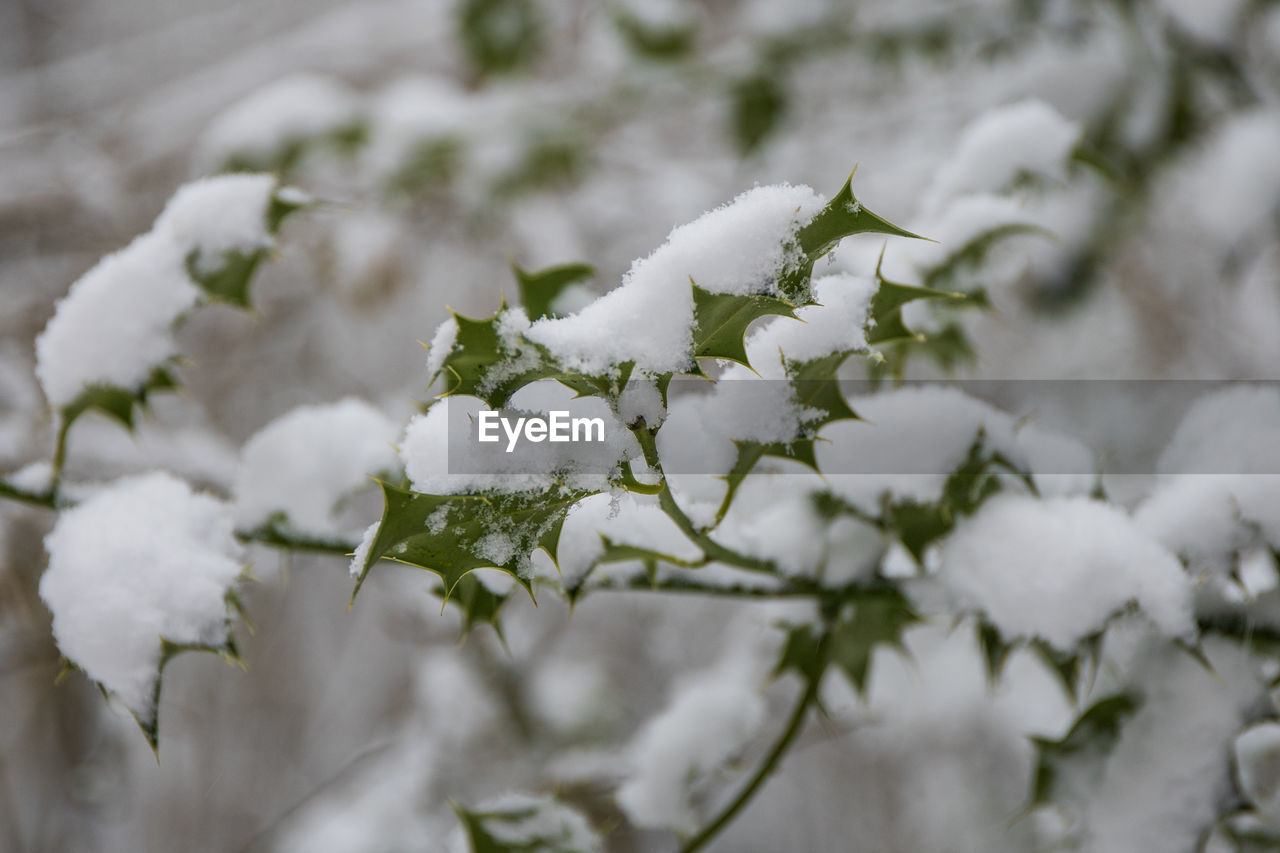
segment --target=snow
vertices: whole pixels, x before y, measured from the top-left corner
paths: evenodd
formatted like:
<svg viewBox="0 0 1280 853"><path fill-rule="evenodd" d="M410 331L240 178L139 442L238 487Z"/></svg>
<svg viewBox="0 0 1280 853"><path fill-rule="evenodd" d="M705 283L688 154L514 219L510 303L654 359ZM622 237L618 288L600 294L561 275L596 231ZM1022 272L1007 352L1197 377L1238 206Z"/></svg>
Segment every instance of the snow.
<svg viewBox="0 0 1280 853"><path fill-rule="evenodd" d="M238 580L244 566L241 547L234 537L230 509L214 498L192 492L186 484L163 472L120 479L83 503L62 513L45 542L50 562L40 584L40 593L53 615L53 634L62 653L118 698L145 724L152 721L164 639L174 643L221 647L228 639L226 594Z"/></svg>
<svg viewBox="0 0 1280 853"><path fill-rule="evenodd" d="M211 121L198 144L197 160L211 168L218 168L234 157L265 166L277 159L286 148L335 131L354 122L359 116L358 101L354 92L338 79L316 73L298 73L281 78L251 93L222 112Z"/></svg>
<svg viewBox="0 0 1280 853"><path fill-rule="evenodd" d="M490 407L481 399L454 394L435 402L427 412L411 418L400 445L400 458L415 490L435 494L464 494L486 491L517 492L546 489L558 483L570 488L607 489L609 477L615 473L622 459L640 455L633 436L616 419L604 401L596 397L575 398L572 391L556 382L544 380L521 388L501 414L505 417L543 416L552 411L569 412L569 418L600 418L604 424L604 441L532 442L521 439L509 453L507 437L499 428L500 440L494 443L479 443L477 423L480 413Z"/></svg>
<svg viewBox="0 0 1280 853"><path fill-rule="evenodd" d="M1136 509L1135 520L1142 529L1184 558L1192 572L1225 575L1234 569L1237 553L1262 542L1280 547L1280 390L1244 385L1225 388L1202 397L1188 410L1158 459L1157 469L1160 479L1148 498Z"/></svg>
<svg viewBox="0 0 1280 853"><path fill-rule="evenodd" d="M251 530L267 523L279 512L286 516L285 526L300 533L321 538L342 536L354 532L341 523L337 509L341 501L355 491L370 484L371 475L396 471L399 465L393 445L400 428L380 411L357 398L347 398L337 403L299 407L276 419L249 439L243 449L234 487L236 523L242 528Z"/></svg>
<svg viewBox="0 0 1280 853"><path fill-rule="evenodd" d="M1079 849L1105 853L1128 853L1139 850L1196 850L1207 828L1222 814L1222 806L1231 800L1230 757L1231 743L1262 690L1248 658L1235 643L1206 638L1203 646L1210 668L1170 645L1140 641L1135 662L1118 665L1126 686L1144 698L1138 713L1122 727L1119 740L1105 758L1100 778L1090 781L1078 795L1086 799L1080 814L1081 835ZM1117 671L1117 661L1105 660L1100 672ZM1108 691L1113 690L1109 677L1103 676Z"/></svg>
<svg viewBox="0 0 1280 853"><path fill-rule="evenodd" d="M1201 42L1215 47L1228 48L1232 41L1243 10L1246 5L1245 0L1215 0L1211 3L1200 0L1158 0L1156 6L1184 32Z"/></svg>
<svg viewBox="0 0 1280 853"><path fill-rule="evenodd" d="M201 292L185 271L188 256L195 252L197 269L210 273L221 264L227 251L251 252L273 245L264 220L275 189L275 179L268 175L232 175L196 181L179 188L149 232L138 237L125 248L108 255L73 284L36 342L37 376L51 405L61 409L77 398L87 385L107 385L137 393L155 370L179 354L172 333L173 325L201 300Z"/></svg>
<svg viewBox="0 0 1280 853"><path fill-rule="evenodd" d="M349 563L349 574L354 578L359 578L364 571L368 559L369 553L381 525L380 520L371 524L365 529Z"/></svg>
<svg viewBox="0 0 1280 853"><path fill-rule="evenodd" d="M748 360L755 371L765 378L780 378L784 376L780 355L793 362L816 359L838 351L867 351L866 329L871 303L878 287L873 280L848 273L815 277L811 283L816 304L799 308L794 319L783 317L774 318L748 335L746 342Z"/></svg>
<svg viewBox="0 0 1280 853"><path fill-rule="evenodd" d="M1179 181L1176 195L1165 204L1178 205L1172 212L1220 245L1229 247L1250 234L1266 228L1280 203L1280 160L1273 155L1280 146L1280 111L1258 109L1234 115L1217 126L1192 161L1184 166L1185 177Z"/></svg>
<svg viewBox="0 0 1280 853"><path fill-rule="evenodd" d="M725 673L707 673L705 677L690 683L677 693L666 709L649 721L630 746L633 770L617 793L617 801L632 822L640 827L669 827L686 833L698 829L699 816L691 805L693 787L715 775L753 739L765 720L766 704L758 690Z"/></svg>
<svg viewBox="0 0 1280 853"><path fill-rule="evenodd" d="M168 232L152 231L137 238L124 249L106 256L72 285L67 295L59 301L54 315L36 341L36 374L49 401L56 409L69 405L89 385L107 385L138 392L155 369L179 353L171 331L176 319L196 305L201 293L183 268L185 253Z"/></svg>
<svg viewBox="0 0 1280 853"><path fill-rule="evenodd" d="M603 536L618 544L636 546L688 561L698 560L702 555L700 550L683 535L675 524L656 504L643 502L635 496L598 494L586 498L573 506L568 513L561 531L558 553L560 573L566 586L574 587L584 579L604 550ZM641 567L637 560L600 565L592 575L593 579L602 581L615 576L626 577L638 572Z"/></svg>
<svg viewBox="0 0 1280 853"><path fill-rule="evenodd" d="M874 527L851 518L833 522L820 516L815 509L814 495L826 486L820 475L802 469L777 474L755 473L744 480L716 533L717 541L740 552L773 562L784 575L821 579L828 585L836 586L856 580L869 580L885 550L886 540Z"/></svg>
<svg viewBox="0 0 1280 853"><path fill-rule="evenodd" d="M580 813L549 796L518 793L509 793L483 801L468 811L483 816L482 821L485 830L494 840L510 849L517 849L531 853L559 853L566 850L575 853L600 853L603 849L602 840ZM461 852L471 849L458 835L451 849Z"/></svg>
<svg viewBox="0 0 1280 853"><path fill-rule="evenodd" d="M428 346L427 374L433 381L442 369L445 360L452 350L456 341L458 326L456 320L451 318L442 322L436 329Z"/></svg>
<svg viewBox="0 0 1280 853"><path fill-rule="evenodd" d="M1005 191L1023 173L1041 174L1063 182L1071 153L1082 136L1081 125L1063 117L1054 108L1040 100L1028 99L989 110L965 128L949 160L938 169L933 183L925 194L924 210L936 211L949 201L965 193Z"/></svg>
<svg viewBox="0 0 1280 853"><path fill-rule="evenodd" d="M826 203L810 187L783 185L754 188L690 223L674 229L660 248L632 265L619 286L575 314L562 318L544 318L533 324L525 336L545 346L569 368L592 374L608 374L623 362L633 361L638 371L656 373L683 371L691 366L693 307L690 281L713 293L776 294L776 274L788 264L787 248L799 227L813 217Z"/></svg>
<svg viewBox="0 0 1280 853"><path fill-rule="evenodd" d="M172 197L155 223L154 230L169 233L184 253L196 253L195 265L199 272L213 272L223 265L225 254L234 252L247 255L272 246L274 241L267 227L267 213L276 192L276 178L269 174L232 174L198 180L184 185Z"/></svg>
<svg viewBox="0 0 1280 853"><path fill-rule="evenodd" d="M1012 416L953 388L941 386L916 386L875 394L853 396L848 402L862 420L831 423L820 431L816 449L817 461L834 491L868 513L878 514L883 497L927 503L939 500L947 477L963 463L980 433L985 452L997 451L1020 469L1030 471L1038 489L1054 493L1086 493L1092 488L1094 464L1091 453L1080 442L1030 423L1021 423Z"/></svg>
<svg viewBox="0 0 1280 853"><path fill-rule="evenodd" d="M1274 824L1280 822L1280 722L1261 722L1247 729L1238 736L1233 744L1237 776L1240 790L1251 803Z"/></svg>
<svg viewBox="0 0 1280 853"><path fill-rule="evenodd" d="M962 521L942 545L940 580L951 592L960 608L982 611L1007 640L1041 638L1060 650L1069 650L1086 636L1105 627L1109 619L1133 601L1166 637L1188 637L1195 632L1191 612L1191 581L1174 556L1144 534L1121 509L1080 497L1041 500L1023 495L998 495L987 500L973 518Z"/></svg>

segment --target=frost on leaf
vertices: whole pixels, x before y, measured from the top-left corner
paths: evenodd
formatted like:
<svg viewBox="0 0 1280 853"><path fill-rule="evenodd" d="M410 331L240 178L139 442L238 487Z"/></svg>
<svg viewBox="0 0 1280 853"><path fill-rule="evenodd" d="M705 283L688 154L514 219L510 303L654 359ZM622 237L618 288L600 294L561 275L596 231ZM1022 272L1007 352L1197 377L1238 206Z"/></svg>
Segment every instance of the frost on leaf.
<svg viewBox="0 0 1280 853"><path fill-rule="evenodd" d="M229 613L235 606L234 588L245 567L227 506L214 498L192 492L186 484L162 472L120 479L79 505L64 512L45 541L50 563L40 583L40 594L52 612L54 637L64 656L130 709L154 746L157 732L157 709L162 669L171 657L185 650L205 650L236 658Z"/></svg>
<svg viewBox="0 0 1280 853"><path fill-rule="evenodd" d="M351 567L357 578L356 593L373 564L384 557L426 569L440 576L447 599L464 576L476 568L502 568L532 595L532 553L540 548L555 560L561 527L569 508L590 493L582 490L550 488L539 492L448 495L433 495L410 491L384 483L385 514L365 548L363 543L358 555L363 561Z"/></svg>

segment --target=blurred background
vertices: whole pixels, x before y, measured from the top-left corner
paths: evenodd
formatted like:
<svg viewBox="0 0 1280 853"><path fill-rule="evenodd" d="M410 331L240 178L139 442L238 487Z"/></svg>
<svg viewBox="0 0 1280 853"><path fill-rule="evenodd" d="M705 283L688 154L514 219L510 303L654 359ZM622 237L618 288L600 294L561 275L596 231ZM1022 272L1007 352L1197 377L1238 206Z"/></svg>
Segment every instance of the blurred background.
<svg viewBox="0 0 1280 853"><path fill-rule="evenodd" d="M98 259L147 229L177 186L194 177L238 169L273 170L326 203L286 223L277 255L254 282L254 313L211 306L182 327L184 392L157 403L135 436L87 419L73 435L68 474L86 480L163 466L214 492L227 492L244 439L294 406L360 395L402 420L427 393L422 347L449 307L485 316L515 287L510 268L588 261L601 293L677 226L758 183L805 183L833 195L856 164L858 199L893 222L974 251L973 257L913 270L923 283L986 292L991 310L914 317L937 333L932 344L901 345L880 373L998 378L1280 378L1280 5L1270 0L795 0L630 0L606 3L583 0L4 0L0 5L0 471L49 455L49 416L32 372L34 339L71 283ZM502 639L484 625L460 644L458 615L441 611L425 573L388 569L346 610L351 585L343 559L255 551L242 672L206 655L185 655L166 670L158 762L126 715L77 674L54 686L60 663L38 587L49 513L0 505L0 850L442 851L457 830L449 799L469 804L509 789L555 791L610 828L610 851L674 850L670 836L631 829L610 798L627 743L680 678L748 655L772 617L766 608L602 593L569 612L554 596L508 602ZM1004 754L995 717L941 710L925 744L819 725L716 849L745 851L864 850L1026 850L1027 839L964 821L965 805L1018 799L994 781ZM983 150L973 122L1029 99L1048 106L1079 132L1060 175L1013 174L1006 191L1036 228L992 237L934 209L932 200L975 150L997 163L1038 142L995 134ZM865 238L837 251L829 267L869 274L882 244ZM913 798L948 783L953 808L922 815ZM376 500L351 511L376 518Z"/></svg>

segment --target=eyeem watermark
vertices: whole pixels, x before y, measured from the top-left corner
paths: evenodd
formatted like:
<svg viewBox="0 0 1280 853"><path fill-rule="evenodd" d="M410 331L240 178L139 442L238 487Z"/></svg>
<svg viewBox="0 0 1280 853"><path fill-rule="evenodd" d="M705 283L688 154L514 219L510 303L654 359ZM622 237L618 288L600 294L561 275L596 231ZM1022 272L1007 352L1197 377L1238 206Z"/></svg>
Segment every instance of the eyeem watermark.
<svg viewBox="0 0 1280 853"><path fill-rule="evenodd" d="M605 423L602 418L572 417L570 411L558 410L550 411L546 417L535 416L508 418L493 410L483 410L478 413L477 426L477 440L483 443L495 443L501 441L500 428L507 441L505 452L512 453L522 437L532 443L549 442L605 442Z"/></svg>

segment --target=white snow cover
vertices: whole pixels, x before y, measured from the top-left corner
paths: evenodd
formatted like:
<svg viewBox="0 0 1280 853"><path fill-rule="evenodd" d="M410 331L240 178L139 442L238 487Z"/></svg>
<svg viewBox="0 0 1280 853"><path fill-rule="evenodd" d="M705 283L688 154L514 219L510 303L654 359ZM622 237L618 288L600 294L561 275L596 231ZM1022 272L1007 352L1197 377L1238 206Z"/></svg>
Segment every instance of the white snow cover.
<svg viewBox="0 0 1280 853"><path fill-rule="evenodd" d="M1197 401L1187 412L1162 453L1156 466L1161 479L1149 498L1138 507L1134 519L1143 530L1186 559L1192 572L1225 574L1235 566L1235 554L1261 541L1280 546L1280 472L1280 434L1280 392L1268 387L1238 386L1214 392Z"/></svg>
<svg viewBox="0 0 1280 853"><path fill-rule="evenodd" d="M869 578L885 550L886 543L879 531L865 523L848 517L833 522L818 516L812 497L826 486L821 476L797 466L797 470L774 474L755 472L744 480L716 533L716 540L729 547L762 559L770 560L786 575L816 577L819 573L826 584L836 586Z"/></svg>
<svg viewBox="0 0 1280 853"><path fill-rule="evenodd" d="M1207 44L1225 47L1229 45L1246 3L1245 0L1213 0L1209 2L1202 0L1157 0L1157 6L1186 33Z"/></svg>
<svg viewBox="0 0 1280 853"><path fill-rule="evenodd" d="M1131 853L1135 851L1197 850L1207 828L1220 816L1231 795L1230 753L1232 742L1263 690L1249 657L1234 643L1208 636L1202 646L1211 669L1170 645L1140 641L1136 666L1104 660L1099 679L1108 683L1107 693L1116 689L1107 673L1123 666L1124 689L1135 689L1144 698L1138 713L1123 726L1117 743L1106 758L1101 777L1083 783L1081 793L1088 799L1080 815L1079 849L1097 853ZM1114 630L1108 632L1108 646L1112 642Z"/></svg>
<svg viewBox="0 0 1280 853"><path fill-rule="evenodd" d="M71 403L87 385L108 385L137 392L154 371L178 354L172 331L175 322L201 300L201 293L184 268L189 253L196 252L199 269L216 270L227 250L251 251L272 245L264 218L276 186L271 175L230 175L196 181L179 189L149 232L138 237L125 248L107 256L73 284L36 342L36 374L50 403L57 409Z"/></svg>
<svg viewBox="0 0 1280 853"><path fill-rule="evenodd" d="M559 540L559 569L566 585L573 586L583 578L604 550L602 536L616 543L646 548L684 560L695 560L702 556L700 550L683 535L673 521L655 504L641 502L629 494L612 497L607 494L598 494L586 498L573 506L566 516ZM604 564L596 570L595 576L605 578L615 575L627 576L639 570L638 562Z"/></svg>
<svg viewBox="0 0 1280 853"><path fill-rule="evenodd" d="M359 399L348 398L333 404L298 407L267 425L247 441L243 449L235 483L235 513L237 524L248 530L268 522L272 515L283 511L292 530L316 537L339 536L352 532L341 527L336 510L340 501L354 491L370 484L370 475L397 470L399 464L393 444L400 428L379 410Z"/></svg>
<svg viewBox="0 0 1280 853"><path fill-rule="evenodd" d="M1237 776L1241 791L1250 802L1275 825L1280 824L1280 722L1262 722L1247 729L1235 739L1234 750Z"/></svg>
<svg viewBox="0 0 1280 853"><path fill-rule="evenodd" d="M1068 650L1082 638L1104 627L1110 618L1132 601L1166 636L1188 636L1195 630L1191 614L1191 582L1174 556L1144 534L1121 509L1080 497L1041 499L1008 493L990 498L972 518L961 522L942 546L940 580L953 594L961 608L980 610L1008 638L1042 638L1058 649Z"/></svg>
<svg viewBox="0 0 1280 853"><path fill-rule="evenodd" d="M198 180L182 186L169 201L153 227L153 231L168 232L184 253L197 252L196 265L199 271L214 271L221 265L226 252L250 253L273 246L273 239L267 228L266 215L276 190L276 178L269 174L232 174Z"/></svg>
<svg viewBox="0 0 1280 853"><path fill-rule="evenodd" d="M556 382L542 381L523 387L511 400L511 411L503 410L508 419L533 414L543 418L549 411L567 411L570 418L601 418L605 425L603 442L530 442L521 438L511 453L506 452L508 438L500 424L497 429L498 442L482 444L476 441L478 413L489 408L483 400L458 394L438 401L424 414L417 415L409 422L400 446L400 458L415 490L437 494L462 494L485 490L512 492L546 488L558 474L572 487L608 489L608 478L624 457L640 455L634 439L612 414L603 400L595 397L575 398L572 391Z"/></svg>
<svg viewBox="0 0 1280 853"><path fill-rule="evenodd" d="M439 373L445 360L451 352L456 341L458 326L455 318L451 317L437 327L428 345L427 371L429 376L433 378Z"/></svg>
<svg viewBox="0 0 1280 853"><path fill-rule="evenodd" d="M1280 111L1259 109L1232 116L1215 129L1204 148L1188 166L1187 175L1175 200L1177 217L1188 220L1222 246L1230 246L1259 228L1265 228L1280 199L1280 159L1273 155L1280 146Z"/></svg>
<svg viewBox="0 0 1280 853"><path fill-rule="evenodd" d="M281 78L245 96L213 119L200 140L198 160L214 169L229 158L238 155L254 160L267 160L279 154L284 147L332 132L354 121L358 115L358 102L354 93L343 82L325 75L313 73L298 73Z"/></svg>
<svg viewBox="0 0 1280 853"><path fill-rule="evenodd" d="M36 374L49 401L56 409L70 404L88 385L109 385L129 390L140 390L155 368L172 359L178 352L171 330L176 319L196 305L201 293L183 269L184 253L168 233L154 230L137 238L124 249L106 256L72 285L67 295L58 302L56 312L36 341Z"/></svg>
<svg viewBox="0 0 1280 853"><path fill-rule="evenodd" d="M563 850L578 853L598 853L603 850L603 844L599 836L580 813L549 796L518 793L509 793L480 802L468 811L481 814L494 814L483 821L485 831L501 844L530 853L558 853ZM462 833L454 834L450 850L460 853L471 850ZM504 815L521 815L528 812L527 816L509 818Z"/></svg>
<svg viewBox="0 0 1280 853"><path fill-rule="evenodd" d="M79 505L63 512L45 542L50 561L40 584L40 595L52 611L54 636L63 654L116 696L144 723L151 722L164 638L178 644L223 645L228 638L226 593L236 582L245 566L228 507L213 497L194 493L185 483L161 471L119 480Z"/></svg>
<svg viewBox="0 0 1280 853"><path fill-rule="evenodd" d="M673 230L664 244L647 257L632 264L620 286L573 315L562 318L545 318L533 324L525 336L545 346L569 366L592 374L608 373L621 362L634 361L640 371L665 372L684 370L690 365L693 306L690 279L706 291L721 293L776 293L776 275L787 263L785 248L798 229L822 208L826 201L808 187L784 185L756 187L694 221Z"/></svg>
<svg viewBox="0 0 1280 853"><path fill-rule="evenodd" d="M650 720L631 744L633 771L617 792L617 801L635 825L645 827L669 827L689 833L698 828L699 816L691 805L691 788L718 771L750 742L762 724L767 706L759 691L742 681L738 674L710 673L682 689L663 712Z"/></svg>
<svg viewBox="0 0 1280 853"><path fill-rule="evenodd" d="M800 308L796 312L797 319L779 317L771 320L748 335L746 342L748 358L752 368L764 378L780 378L784 375L780 355L792 361L804 361L819 358L841 350L867 351L866 326L871 302L878 286L872 279L848 274L836 274L813 278L812 285L814 299L818 304ZM725 378L736 378L741 374L734 374Z"/></svg>
<svg viewBox="0 0 1280 853"><path fill-rule="evenodd" d="M1029 99L989 110L965 128L949 161L938 169L934 182L926 193L924 210L937 210L954 197L971 192L1001 192L1022 172L1037 173L1064 180L1069 156L1082 135L1081 125L1064 117L1051 106L1037 99Z"/></svg>
<svg viewBox="0 0 1280 853"><path fill-rule="evenodd" d="M1092 488L1094 467L1090 451L1075 440L1029 423L1020 423L1014 417L951 387L923 386L852 397L848 402L863 420L837 422L824 427L815 448L818 464L834 490L866 512L877 513L883 495L929 503L938 499L947 476L963 463L979 431L983 432L985 449L998 451L1017 466L1030 471L1041 493L1086 493Z"/></svg>

